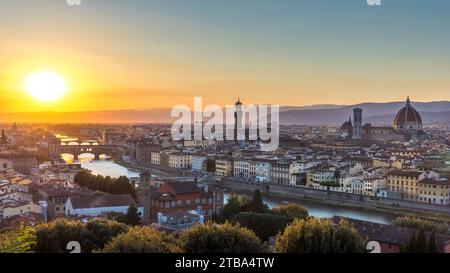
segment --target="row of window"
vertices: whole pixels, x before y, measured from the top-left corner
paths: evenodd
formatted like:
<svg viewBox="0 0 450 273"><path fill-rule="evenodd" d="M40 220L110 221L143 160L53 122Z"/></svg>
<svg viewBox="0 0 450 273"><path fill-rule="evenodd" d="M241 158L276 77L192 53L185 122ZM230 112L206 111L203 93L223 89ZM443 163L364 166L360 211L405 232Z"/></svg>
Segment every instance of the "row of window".
<svg viewBox="0 0 450 273"><path fill-rule="evenodd" d="M204 205L208 203L211 204L213 203L213 199L211 198L205 199L207 198L202 198L204 199L194 199L196 200L186 199L184 202L184 204L183 203L181 200L173 201L157 201L153 200L152 199L151 204L157 206L155 207L167 208L180 207L178 206L187 205L192 205L194 201L194 204L202 204Z"/></svg>

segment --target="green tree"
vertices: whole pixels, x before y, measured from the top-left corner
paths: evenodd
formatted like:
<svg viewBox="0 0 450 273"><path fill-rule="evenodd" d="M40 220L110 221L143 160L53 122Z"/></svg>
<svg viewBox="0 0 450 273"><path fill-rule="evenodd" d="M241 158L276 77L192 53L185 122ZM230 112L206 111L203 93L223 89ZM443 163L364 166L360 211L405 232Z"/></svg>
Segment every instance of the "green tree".
<svg viewBox="0 0 450 273"><path fill-rule="evenodd" d="M428 249L428 253L437 253L437 248L435 236L435 235L434 231L430 236L429 238Z"/></svg>
<svg viewBox="0 0 450 273"><path fill-rule="evenodd" d="M306 208L300 205L296 204L287 204L285 205L281 205L274 208L272 210L273 213L287 217L292 220L297 219L295 218L305 219L309 217L308 211Z"/></svg>
<svg viewBox="0 0 450 273"><path fill-rule="evenodd" d="M36 232L37 242L34 250L39 253L63 253L67 252L66 247L68 242L72 241L76 241L80 243L82 252L90 253L95 249L100 249L114 237L128 230L126 225L104 219L100 219L92 220L85 224L78 221L63 219L65 218L59 218L52 222L40 225L36 227Z"/></svg>
<svg viewBox="0 0 450 273"><path fill-rule="evenodd" d="M180 242L183 250L188 253L262 253L266 251L258 237L251 231L245 228L232 224L228 222L220 225L212 222L208 222L205 224L198 224L184 231L180 236Z"/></svg>
<svg viewBox="0 0 450 273"><path fill-rule="evenodd" d="M266 213L270 211L267 205L263 203L261 193L259 189L256 189L254 192L252 200L247 204L245 205L244 210L244 211L251 212L262 213Z"/></svg>
<svg viewBox="0 0 450 273"><path fill-rule="evenodd" d="M244 210L244 206L248 203L248 199L244 196L241 196L234 193L231 193L226 203L221 210L217 218L218 218L219 222L225 222L226 220L230 220L236 215Z"/></svg>
<svg viewBox="0 0 450 273"><path fill-rule="evenodd" d="M34 247L36 243L36 238L34 230L32 227L26 227L22 226L17 229L12 230L0 233L0 253L26 253L31 252Z"/></svg>
<svg viewBox="0 0 450 273"><path fill-rule="evenodd" d="M405 227L413 229L424 229L424 230L429 232L444 233L448 233L450 228L448 224L446 223L438 223L414 217L405 216L403 217L398 217L392 221L392 224L397 225L395 226Z"/></svg>
<svg viewBox="0 0 450 273"><path fill-rule="evenodd" d="M140 224L141 223L141 219L138 213L137 207L133 205L130 205L124 218L126 224L129 225L135 226Z"/></svg>
<svg viewBox="0 0 450 273"><path fill-rule="evenodd" d="M422 229L421 228L417 237L416 244L416 252L419 253L424 253L428 252L428 246L424 230Z"/></svg>
<svg viewBox="0 0 450 273"><path fill-rule="evenodd" d="M332 221L314 218L310 218L306 220L302 219L297 219L291 224L286 227L283 233L279 234L276 239L275 250L282 253L331 253L335 252L346 253L360 253L365 251L364 241L358 233L347 222L342 221L334 228Z"/></svg>
<svg viewBox="0 0 450 273"><path fill-rule="evenodd" d="M167 233L160 232L148 227L133 227L128 230L128 232L121 234L111 240L101 251L104 253L174 253L181 252L181 250L174 239L166 234Z"/></svg>
<svg viewBox="0 0 450 273"><path fill-rule="evenodd" d="M286 216L266 213L241 212L235 216L232 221L239 224L240 226L245 227L253 231L260 239L264 241L268 241L269 237L276 236L279 232L283 231L287 224L291 222L291 219Z"/></svg>
<svg viewBox="0 0 450 273"><path fill-rule="evenodd" d="M80 186L85 187L91 190L96 191L100 191L113 194L130 194L135 200L137 197L137 192L135 187L130 183L129 179L125 176L117 177L119 178L104 177L100 175L93 175L87 171L80 171L74 178L74 183Z"/></svg>

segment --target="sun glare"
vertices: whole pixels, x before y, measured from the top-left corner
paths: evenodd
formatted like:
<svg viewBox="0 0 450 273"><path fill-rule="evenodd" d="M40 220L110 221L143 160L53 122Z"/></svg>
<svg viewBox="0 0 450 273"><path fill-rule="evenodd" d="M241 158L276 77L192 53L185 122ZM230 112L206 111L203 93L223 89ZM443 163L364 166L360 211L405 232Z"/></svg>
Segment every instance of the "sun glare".
<svg viewBox="0 0 450 273"><path fill-rule="evenodd" d="M62 76L54 72L48 71L41 71L30 74L25 80L25 90L37 100L44 102L48 102L55 101L63 97L67 90L66 82Z"/></svg>

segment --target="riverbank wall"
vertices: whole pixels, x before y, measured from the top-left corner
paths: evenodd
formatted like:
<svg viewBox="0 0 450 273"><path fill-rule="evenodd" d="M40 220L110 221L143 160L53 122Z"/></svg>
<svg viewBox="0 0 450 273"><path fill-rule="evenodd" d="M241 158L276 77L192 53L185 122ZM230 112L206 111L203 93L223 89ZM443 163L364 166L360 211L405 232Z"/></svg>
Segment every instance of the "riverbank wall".
<svg viewBox="0 0 450 273"><path fill-rule="evenodd" d="M222 181L218 182L211 182L216 186L225 188L230 190L251 192L258 188L262 193L279 197L283 197L291 199L306 200L312 200L339 205L381 210L398 211L428 212L446 214L450 215L450 206L442 206L401 200L382 198L345 193L314 189L303 187L273 184L257 184L229 181Z"/></svg>

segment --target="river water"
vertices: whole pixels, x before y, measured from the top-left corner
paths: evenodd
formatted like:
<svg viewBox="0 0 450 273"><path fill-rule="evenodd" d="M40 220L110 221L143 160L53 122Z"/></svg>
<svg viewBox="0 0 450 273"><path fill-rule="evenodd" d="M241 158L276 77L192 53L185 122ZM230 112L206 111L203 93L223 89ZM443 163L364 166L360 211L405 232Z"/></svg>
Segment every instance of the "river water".
<svg viewBox="0 0 450 273"><path fill-rule="evenodd" d="M294 201L308 209L310 215L322 218L330 218L334 216L342 216L367 221L383 224L389 224L394 217L388 213L349 207L332 205L311 201L300 201ZM92 158L86 158L80 157L79 161L82 165L83 168L90 170L95 174L99 174L105 176L117 177L123 175L131 178L134 177L139 177L139 171L127 168L120 165L111 160L104 159L96 160L92 160ZM281 198L269 197L265 196L262 200L271 208L288 201ZM228 200L229 193L225 192L225 200ZM63 157L68 162L72 162L71 158Z"/></svg>

